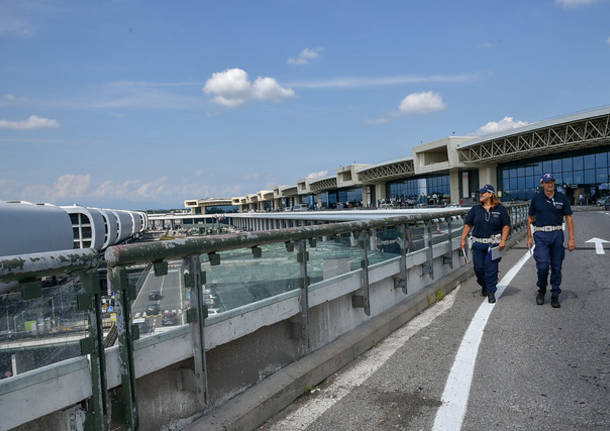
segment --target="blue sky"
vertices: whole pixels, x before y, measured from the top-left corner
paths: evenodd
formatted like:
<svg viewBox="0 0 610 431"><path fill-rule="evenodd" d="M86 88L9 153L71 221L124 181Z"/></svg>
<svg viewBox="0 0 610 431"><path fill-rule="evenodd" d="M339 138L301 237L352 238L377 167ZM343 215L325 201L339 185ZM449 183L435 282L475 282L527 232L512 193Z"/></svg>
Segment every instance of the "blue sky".
<svg viewBox="0 0 610 431"><path fill-rule="evenodd" d="M140 209L182 207L184 199L240 196L283 184L292 185L308 175L332 175L339 166L355 163L376 163L412 154L412 146L451 135L480 134L610 104L610 0L592 0L372 2L344 1L177 1L0 1L0 199Z"/></svg>

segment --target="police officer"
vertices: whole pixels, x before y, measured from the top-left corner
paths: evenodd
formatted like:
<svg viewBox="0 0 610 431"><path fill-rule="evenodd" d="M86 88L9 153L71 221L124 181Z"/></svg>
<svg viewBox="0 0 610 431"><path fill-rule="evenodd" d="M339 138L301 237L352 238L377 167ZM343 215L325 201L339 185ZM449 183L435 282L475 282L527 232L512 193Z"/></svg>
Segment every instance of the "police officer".
<svg viewBox="0 0 610 431"><path fill-rule="evenodd" d="M481 204L472 207L466 216L460 244L464 249L468 235L472 229L472 253L475 273L478 283L481 287L481 296L488 296L488 303L496 303L495 295L498 278L498 266L500 259L491 260L490 248L498 246L501 251L505 248L510 229L510 218L508 212L495 195L495 188L487 183L479 192Z"/></svg>
<svg viewBox="0 0 610 431"><path fill-rule="evenodd" d="M575 248L574 229L570 203L565 195L555 190L555 180L552 174L547 172L543 174L540 180L542 187L542 191L536 194L531 201L529 210L528 225L528 248L532 247L535 240L534 258L536 262L538 281L537 280L538 291L535 302L539 305L544 304L549 268L551 273L550 279L551 287L551 305L554 309L560 307L559 299L561 279L561 265L566 253L563 245L564 237L562 226L564 216L569 231L568 249L571 253Z"/></svg>

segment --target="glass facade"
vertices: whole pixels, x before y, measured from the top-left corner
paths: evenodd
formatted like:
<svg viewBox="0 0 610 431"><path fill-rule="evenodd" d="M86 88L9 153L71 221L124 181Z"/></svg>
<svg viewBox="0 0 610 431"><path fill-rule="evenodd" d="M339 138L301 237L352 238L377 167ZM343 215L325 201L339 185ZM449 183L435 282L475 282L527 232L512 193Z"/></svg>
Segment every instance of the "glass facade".
<svg viewBox="0 0 610 431"><path fill-rule="evenodd" d="M239 207L235 205L216 205L212 206L209 206L205 207L205 213L207 214L228 213L234 213L238 212Z"/></svg>
<svg viewBox="0 0 610 431"><path fill-rule="evenodd" d="M336 190L321 192L321 203L322 207L331 209L336 208L355 207L362 206L362 201L363 197L362 192L362 187L353 187L349 188L344 188Z"/></svg>
<svg viewBox="0 0 610 431"><path fill-rule="evenodd" d="M408 201L417 201L417 203L426 203L435 193L439 200L450 195L450 176L447 174L441 174L388 182L386 185L386 195L388 200Z"/></svg>
<svg viewBox="0 0 610 431"><path fill-rule="evenodd" d="M609 165L610 147L606 146L587 150L568 152L549 157L523 160L498 166L498 190L502 190L502 200L524 200L531 199L538 189L540 176L545 172L550 172L554 175L558 189L564 193L573 204L581 193L589 203L609 193Z"/></svg>

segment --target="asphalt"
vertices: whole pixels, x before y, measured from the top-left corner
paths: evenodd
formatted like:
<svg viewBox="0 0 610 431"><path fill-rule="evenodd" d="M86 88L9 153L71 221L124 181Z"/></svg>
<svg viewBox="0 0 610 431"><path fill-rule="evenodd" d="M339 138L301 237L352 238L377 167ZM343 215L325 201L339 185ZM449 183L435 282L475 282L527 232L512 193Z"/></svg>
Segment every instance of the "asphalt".
<svg viewBox="0 0 610 431"><path fill-rule="evenodd" d="M610 287L610 244L605 244L605 254L596 254L594 244L584 242L595 236L610 241L610 211L602 212L579 212L574 214L577 250L566 254L563 270L561 309L551 309L548 293L543 307L535 304L535 263L531 257L509 284L489 317L478 352L462 430L532 430L606 430L610 429ZM358 365L358 360L324 381L314 391L303 396L257 429L282 429L286 419L300 412L312 412L315 399L322 397L337 401L302 427L296 421L290 429L315 430L427 430L432 429L446 381L464 334L483 299L479 295L480 289L472 277L457 290L453 306L413 335L373 374L343 396L332 383ZM524 240L507 252L500 265L501 277L528 251Z"/></svg>

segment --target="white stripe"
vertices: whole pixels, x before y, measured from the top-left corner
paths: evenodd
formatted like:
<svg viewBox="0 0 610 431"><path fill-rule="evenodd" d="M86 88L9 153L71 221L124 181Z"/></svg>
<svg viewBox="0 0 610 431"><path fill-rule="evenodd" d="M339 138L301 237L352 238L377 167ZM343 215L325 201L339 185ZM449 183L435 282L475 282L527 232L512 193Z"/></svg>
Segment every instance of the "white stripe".
<svg viewBox="0 0 610 431"><path fill-rule="evenodd" d="M475 363L480 343L486 324L495 304L489 304L486 300L476 312L463 338L447 380L443 394L441 398L442 404L437 413L432 431L455 431L461 429L467 406ZM497 285L496 298L500 297L507 286L529 258L531 253L528 250L508 272Z"/></svg>
<svg viewBox="0 0 610 431"><path fill-rule="evenodd" d="M460 284L449 294L440 302L426 310L371 349L362 355L348 369L344 371L327 387L282 420L265 429L272 431L297 430L304 430L323 414L327 410L367 379L385 363L388 359L414 335L420 330L429 325L438 316L452 307L457 293L460 288Z"/></svg>

